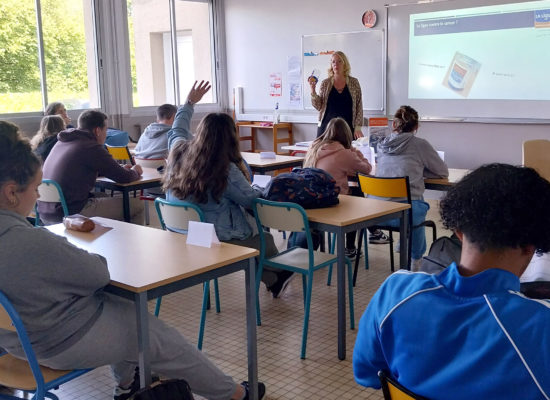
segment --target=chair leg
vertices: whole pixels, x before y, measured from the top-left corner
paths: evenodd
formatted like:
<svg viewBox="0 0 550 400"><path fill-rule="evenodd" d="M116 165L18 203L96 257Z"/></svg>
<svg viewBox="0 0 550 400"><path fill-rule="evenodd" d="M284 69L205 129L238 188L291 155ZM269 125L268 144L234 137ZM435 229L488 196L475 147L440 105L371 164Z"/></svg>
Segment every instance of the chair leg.
<svg viewBox="0 0 550 400"><path fill-rule="evenodd" d="M302 276L303 295L304 308L305 310L306 301L307 283L306 276L305 274L301 274Z"/></svg>
<svg viewBox="0 0 550 400"><path fill-rule="evenodd" d="M369 270L369 265L368 248L368 244L369 244L368 240L368 236L366 230L364 236L363 234L364 248L364 257L365 269ZM359 244L358 247L359 249Z"/></svg>
<svg viewBox="0 0 550 400"><path fill-rule="evenodd" d="M301 354L300 358L305 360L306 353L307 337L308 331L309 317L311 298L313 278L313 274L309 272L307 279L307 289L305 305L304 320L303 326L302 343Z"/></svg>
<svg viewBox="0 0 550 400"><path fill-rule="evenodd" d="M347 261L348 279L348 296L350 318L350 329L353 330L355 329L354 308L354 303L353 288L355 284L354 280L352 284L352 273L351 262ZM356 262L356 269L357 268L357 264ZM356 273L357 269L355 271Z"/></svg>
<svg viewBox="0 0 550 400"><path fill-rule="evenodd" d="M332 272L333 265L331 263L328 268L327 285L328 286L332 285L331 284Z"/></svg>
<svg viewBox="0 0 550 400"><path fill-rule="evenodd" d="M145 225L148 226L150 225L150 220L149 209L148 200L144 200L144 209Z"/></svg>
<svg viewBox="0 0 550 400"><path fill-rule="evenodd" d="M334 254L336 243L336 234L333 234L329 233L329 252L330 254ZM330 264L328 270L327 282L327 286L331 286L331 282L333 265L333 264Z"/></svg>
<svg viewBox="0 0 550 400"><path fill-rule="evenodd" d="M389 245L390 249L390 256L391 268L391 272L394 272L394 261L393 242L393 234L391 230L389 231L390 239Z"/></svg>
<svg viewBox="0 0 550 400"><path fill-rule="evenodd" d="M155 310L154 314L157 318L158 317L160 310L162 298L162 296L157 298Z"/></svg>
<svg viewBox="0 0 550 400"><path fill-rule="evenodd" d="M257 326L261 326L261 315L260 311L259 294L259 290L261 279L261 278L263 271L263 265L261 261L260 261L257 272L256 279L256 320Z"/></svg>
<svg viewBox="0 0 550 400"><path fill-rule="evenodd" d="M216 277L214 280L214 289L215 297L216 313L220 313L221 309L220 304L219 291L218 280Z"/></svg>
<svg viewBox="0 0 550 400"><path fill-rule="evenodd" d="M198 344L197 346L199 350L202 350L205 323L207 306L208 301L209 297L209 290L210 288L209 281L203 282L203 300L202 305L200 322L198 338Z"/></svg>
<svg viewBox="0 0 550 400"><path fill-rule="evenodd" d="M363 235L367 235L365 229L360 229L359 234L357 245L358 252L355 259L355 263L353 274L353 286L355 286L357 277L359 262L360 262L359 251L360 247L361 249L361 244Z"/></svg>

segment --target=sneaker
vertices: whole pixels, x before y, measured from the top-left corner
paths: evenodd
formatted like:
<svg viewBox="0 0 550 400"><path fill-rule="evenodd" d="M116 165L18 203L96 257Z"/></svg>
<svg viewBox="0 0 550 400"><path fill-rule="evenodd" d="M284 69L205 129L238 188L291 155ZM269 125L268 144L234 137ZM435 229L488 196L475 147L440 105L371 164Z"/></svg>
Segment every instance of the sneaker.
<svg viewBox="0 0 550 400"><path fill-rule="evenodd" d="M133 381L128 388L124 388L120 386L115 387L113 396L114 400L125 400L131 398L140 388L139 367L136 367L135 370ZM156 382L160 380L159 376L155 374L152 374L152 383Z"/></svg>
<svg viewBox="0 0 550 400"><path fill-rule="evenodd" d="M266 388L264 383L260 382L258 382L258 399L261 400L264 398L266 392ZM245 395L243 399L244 400L248 400L249 398L249 383L248 381L244 381L240 384L244 387L245 391Z"/></svg>
<svg viewBox="0 0 550 400"><path fill-rule="evenodd" d="M350 249L346 248L345 251L345 256L351 260L353 260L357 255L357 250L356 248L352 248Z"/></svg>
<svg viewBox="0 0 550 400"><path fill-rule="evenodd" d="M369 234L369 243L372 244L385 244L389 243L389 237L379 229L377 229L377 230Z"/></svg>
<svg viewBox="0 0 550 400"><path fill-rule="evenodd" d="M269 288L271 290L273 298L280 298L286 290L290 282L295 275L292 271L283 270L278 274L278 278L274 285Z"/></svg>

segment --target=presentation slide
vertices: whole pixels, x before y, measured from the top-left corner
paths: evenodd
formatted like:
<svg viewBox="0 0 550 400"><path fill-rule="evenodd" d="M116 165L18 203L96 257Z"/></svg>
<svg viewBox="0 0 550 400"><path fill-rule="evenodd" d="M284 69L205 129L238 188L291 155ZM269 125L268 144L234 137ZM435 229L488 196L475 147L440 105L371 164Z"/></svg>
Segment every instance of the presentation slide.
<svg viewBox="0 0 550 400"><path fill-rule="evenodd" d="M409 31L409 74L408 99L464 99L487 100L550 100L550 0L520 3L411 14Z"/></svg>

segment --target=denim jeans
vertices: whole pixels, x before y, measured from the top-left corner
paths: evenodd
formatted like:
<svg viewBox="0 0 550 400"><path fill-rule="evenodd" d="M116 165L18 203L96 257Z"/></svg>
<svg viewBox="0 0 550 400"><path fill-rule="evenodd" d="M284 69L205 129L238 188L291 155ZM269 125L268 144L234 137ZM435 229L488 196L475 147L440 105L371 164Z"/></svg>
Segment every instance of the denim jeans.
<svg viewBox="0 0 550 400"><path fill-rule="evenodd" d="M412 230L412 242L411 255L412 259L421 259L426 251L426 246L425 227L421 226ZM415 226L425 221L427 212L430 207L428 203L423 200L412 200L412 224ZM399 227L399 219L393 219L382 224L394 227Z"/></svg>

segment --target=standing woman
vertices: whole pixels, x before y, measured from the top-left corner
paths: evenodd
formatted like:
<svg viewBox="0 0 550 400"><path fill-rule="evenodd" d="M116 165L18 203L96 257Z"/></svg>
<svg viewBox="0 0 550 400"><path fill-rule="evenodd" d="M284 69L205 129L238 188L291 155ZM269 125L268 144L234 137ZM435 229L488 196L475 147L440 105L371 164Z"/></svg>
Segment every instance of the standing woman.
<svg viewBox="0 0 550 400"><path fill-rule="evenodd" d="M376 170L376 176L385 177L393 177L408 176L412 201L412 207L413 227L424 221L430 205L424 201L423 194L425 189L424 178L439 178L448 177L448 170L447 166L427 140L416 137L416 133L419 126L419 117L417 111L406 105L400 107L395 113L392 126L393 130L391 135L381 140L378 144L378 150ZM412 259L411 269L416 270L426 250L425 228L421 226L412 230L412 247L411 251Z"/></svg>
<svg viewBox="0 0 550 400"><path fill-rule="evenodd" d="M64 120L60 115L47 115L42 118L39 129L30 141L33 152L44 162L55 144L57 143L57 134L65 129L66 127Z"/></svg>
<svg viewBox="0 0 550 400"><path fill-rule="evenodd" d="M306 154L304 162L304 167L310 167L322 169L328 173L335 179L336 183L340 188L340 194L352 194L348 184L348 176L354 175L358 172L369 174L372 168L369 162L359 150L355 149L352 145L352 133L346 121L342 118L333 118L328 124L325 132L314 141ZM355 243L356 231L346 233L346 256L351 257L355 257L356 253Z"/></svg>
<svg viewBox="0 0 550 400"><path fill-rule="evenodd" d="M345 54L340 51L335 51L331 58L331 62L328 72L328 78L322 81L319 96L316 92L317 79L310 77L309 81L311 89L311 101L314 108L319 111L319 117L317 137L321 136L325 130L330 120L336 117L340 117L345 120L356 138L363 137L361 130L363 122L363 117L362 94L360 85L358 80L350 75L351 68L348 60Z"/></svg>
<svg viewBox="0 0 550 400"><path fill-rule="evenodd" d="M188 140L176 140L171 146L166 173L164 177L164 188L167 200L176 202L180 200L194 203L201 209L205 217L205 221L214 225L217 236L221 241L238 245L260 249L260 236L253 229L255 225L246 210L251 209L253 200L261 196L263 192L251 186L245 176L234 122L229 115L221 113L212 113L204 117L199 124L195 136ZM265 268L261 279L272 293L274 298L278 297L286 287L293 272ZM268 233L266 244L266 256L269 257L278 253L272 237Z"/></svg>

